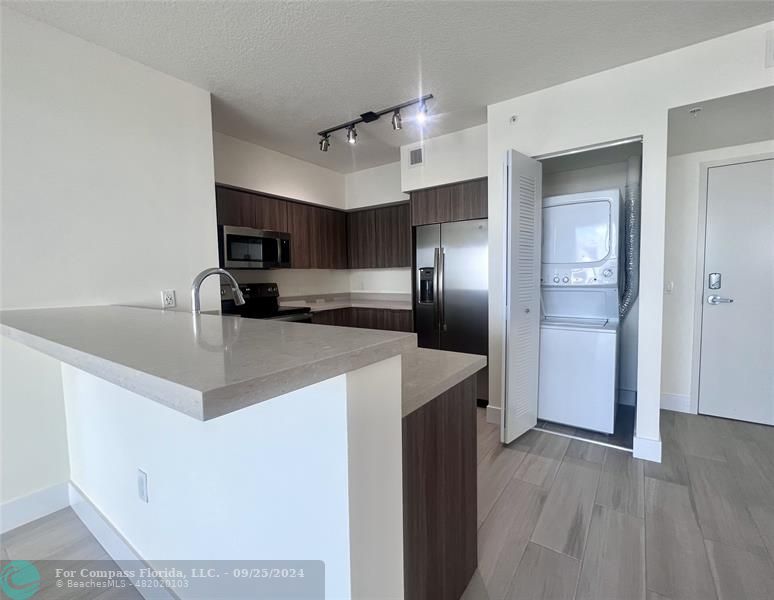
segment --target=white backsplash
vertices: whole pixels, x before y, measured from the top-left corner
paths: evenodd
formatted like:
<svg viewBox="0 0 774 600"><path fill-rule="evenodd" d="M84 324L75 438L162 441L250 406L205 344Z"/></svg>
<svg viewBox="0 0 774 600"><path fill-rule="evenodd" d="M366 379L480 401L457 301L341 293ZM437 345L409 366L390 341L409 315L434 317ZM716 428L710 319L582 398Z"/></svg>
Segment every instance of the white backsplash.
<svg viewBox="0 0 774 600"><path fill-rule="evenodd" d="M282 269L260 270L233 270L233 274L239 283L258 283L273 282L277 283L281 295L286 297L316 294L328 294L358 292L379 293L411 293L411 268L396 269L329 270L317 269Z"/></svg>

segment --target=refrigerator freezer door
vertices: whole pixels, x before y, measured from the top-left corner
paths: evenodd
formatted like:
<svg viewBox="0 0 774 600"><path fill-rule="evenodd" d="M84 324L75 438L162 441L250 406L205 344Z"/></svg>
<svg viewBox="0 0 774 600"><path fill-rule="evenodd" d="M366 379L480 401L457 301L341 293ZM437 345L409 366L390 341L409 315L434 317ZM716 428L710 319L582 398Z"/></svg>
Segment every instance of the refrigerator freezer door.
<svg viewBox="0 0 774 600"><path fill-rule="evenodd" d="M440 297L438 286L438 262L440 258L441 238L441 225L435 224L416 227L415 273L414 277L415 295L415 328L419 347L439 349L440 341L438 323L439 315L438 305Z"/></svg>
<svg viewBox="0 0 774 600"><path fill-rule="evenodd" d="M485 355L488 351L488 223L486 219L445 223L441 225L441 259L439 263L439 282L442 294L439 300L441 349L451 351Z"/></svg>

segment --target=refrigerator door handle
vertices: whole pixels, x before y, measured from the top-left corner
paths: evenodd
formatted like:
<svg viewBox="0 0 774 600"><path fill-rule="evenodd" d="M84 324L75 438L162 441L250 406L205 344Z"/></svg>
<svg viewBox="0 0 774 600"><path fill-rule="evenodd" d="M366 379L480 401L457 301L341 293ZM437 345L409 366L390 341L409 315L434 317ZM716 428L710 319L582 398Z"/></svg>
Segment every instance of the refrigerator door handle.
<svg viewBox="0 0 774 600"><path fill-rule="evenodd" d="M438 283L439 321L439 329L442 331L446 331L445 308L445 287L444 289L445 281L444 282L445 274L444 272L445 268L445 253L442 247L439 250L439 279Z"/></svg>
<svg viewBox="0 0 774 600"><path fill-rule="evenodd" d="M440 328L440 295L441 291L440 286L440 273L439 269L440 259L440 248L436 247L434 250L434 262L433 267L434 279L433 284L435 292L433 299L433 309L434 313L433 318L434 324L434 328Z"/></svg>

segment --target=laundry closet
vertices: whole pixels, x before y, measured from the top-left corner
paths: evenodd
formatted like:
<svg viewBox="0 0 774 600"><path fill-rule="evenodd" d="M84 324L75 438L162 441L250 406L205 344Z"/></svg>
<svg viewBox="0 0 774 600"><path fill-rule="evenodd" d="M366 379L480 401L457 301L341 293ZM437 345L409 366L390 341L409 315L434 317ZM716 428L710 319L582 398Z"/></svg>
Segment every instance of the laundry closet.
<svg viewBox="0 0 774 600"><path fill-rule="evenodd" d="M637 391L637 343L638 313L641 140L631 140L599 147L532 159L510 151L506 164L508 201L506 368L505 442L517 437L529 426L559 434L632 449Z"/></svg>

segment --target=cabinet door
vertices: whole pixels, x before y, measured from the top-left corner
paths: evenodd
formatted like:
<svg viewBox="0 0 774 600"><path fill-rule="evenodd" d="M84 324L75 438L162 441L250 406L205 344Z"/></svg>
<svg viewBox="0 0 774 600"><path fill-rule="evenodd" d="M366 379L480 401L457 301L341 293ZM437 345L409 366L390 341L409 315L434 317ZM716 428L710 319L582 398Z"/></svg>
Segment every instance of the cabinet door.
<svg viewBox="0 0 774 600"><path fill-rule="evenodd" d="M312 263L319 268L334 269L347 268L347 237L346 214L338 210L322 208L317 211L313 219L317 232L316 238L317 244L317 260Z"/></svg>
<svg viewBox="0 0 774 600"><path fill-rule="evenodd" d="M391 313L391 325L390 329L397 331L409 332L413 332L413 325L412 310L394 310L389 312Z"/></svg>
<svg viewBox="0 0 774 600"><path fill-rule="evenodd" d="M217 224L224 225L246 227L256 227L254 202L249 194L240 191L222 187L216 187L216 204Z"/></svg>
<svg viewBox="0 0 774 600"><path fill-rule="evenodd" d="M309 225L308 230L309 264L309 268L331 268L328 263L329 257L323 246L326 232L325 229L327 209L312 205L302 205L306 212Z"/></svg>
<svg viewBox="0 0 774 600"><path fill-rule="evenodd" d="M448 185L435 188L430 188L413 192L410 193L411 213L411 224L414 226L444 222L448 222L451 218L451 193Z"/></svg>
<svg viewBox="0 0 774 600"><path fill-rule="evenodd" d="M455 221L477 219L487 217L488 209L488 193L487 178L458 183L451 188L451 220Z"/></svg>
<svg viewBox="0 0 774 600"><path fill-rule="evenodd" d="M405 203L395 207L397 224L395 235L395 242L397 246L397 254L396 267L412 267L412 241L411 212L409 203Z"/></svg>
<svg viewBox="0 0 774 600"><path fill-rule="evenodd" d="M288 202L275 198L259 195L254 195L253 198L255 206L255 222L258 229L286 232L288 228L288 223L287 208Z"/></svg>
<svg viewBox="0 0 774 600"><path fill-rule="evenodd" d="M391 268L411 266L411 239L410 210L409 205L405 204L374 209L375 229L375 245L374 249L375 263L369 266L380 268Z"/></svg>
<svg viewBox="0 0 774 600"><path fill-rule="evenodd" d="M311 256L312 228L309 207L303 204L294 202L287 202L287 211L288 231L291 236L291 264L292 268L311 268Z"/></svg>
<svg viewBox="0 0 774 600"><path fill-rule="evenodd" d="M354 269L363 268L373 268L376 264L376 240L375 210L363 210L347 214L348 259L349 267Z"/></svg>

